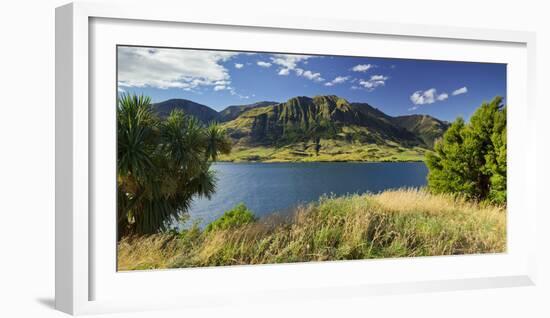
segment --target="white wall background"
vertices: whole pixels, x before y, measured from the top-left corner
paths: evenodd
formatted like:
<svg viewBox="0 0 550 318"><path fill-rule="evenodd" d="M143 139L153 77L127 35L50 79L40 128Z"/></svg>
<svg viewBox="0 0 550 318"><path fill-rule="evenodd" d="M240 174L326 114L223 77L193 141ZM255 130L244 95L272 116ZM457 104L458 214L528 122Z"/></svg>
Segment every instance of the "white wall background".
<svg viewBox="0 0 550 318"><path fill-rule="evenodd" d="M53 310L54 282L54 8L67 2L60 0L4 0L0 5L0 215L0 317L61 317L65 315ZM246 11L251 14L266 12L283 15L361 19L381 21L536 31L538 43L537 103L540 110L538 126L540 133L538 158L548 158L550 141L546 127L550 116L547 98L543 99L550 84L550 21L545 1L507 1L479 0L443 1L439 0L362 1L342 0L326 2L297 0L251 1L238 0L226 1L201 0L189 1L189 10L205 9L226 12ZM278 317L282 316L321 317L373 316L422 317L550 317L550 248L549 216L543 214L540 219L540 254L538 287L376 297L325 302L313 302L268 308L253 305L236 308L212 308L198 309L191 312L153 312L113 315L117 317L171 317L176 315L199 316ZM550 180L549 169L541 167L539 194L543 199L548 187L542 180ZM162 0L150 1L152 7L162 5ZM550 208L540 208L549 213Z"/></svg>

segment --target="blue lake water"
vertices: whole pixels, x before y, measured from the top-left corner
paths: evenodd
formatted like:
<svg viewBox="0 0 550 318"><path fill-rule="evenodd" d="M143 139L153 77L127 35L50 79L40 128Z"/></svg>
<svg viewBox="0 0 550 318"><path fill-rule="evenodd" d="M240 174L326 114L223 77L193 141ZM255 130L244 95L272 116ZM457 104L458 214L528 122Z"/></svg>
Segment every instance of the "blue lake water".
<svg viewBox="0 0 550 318"><path fill-rule="evenodd" d="M265 216L276 211L285 211L300 204L316 201L324 194L340 195L370 192L376 193L388 189L404 187L421 187L426 185L427 168L423 162L408 162L404 163L216 163L212 167L216 172L218 180L215 193L211 199L195 199L190 210L190 221L200 220L200 224L204 226L221 216L227 210L242 202L259 217Z"/></svg>

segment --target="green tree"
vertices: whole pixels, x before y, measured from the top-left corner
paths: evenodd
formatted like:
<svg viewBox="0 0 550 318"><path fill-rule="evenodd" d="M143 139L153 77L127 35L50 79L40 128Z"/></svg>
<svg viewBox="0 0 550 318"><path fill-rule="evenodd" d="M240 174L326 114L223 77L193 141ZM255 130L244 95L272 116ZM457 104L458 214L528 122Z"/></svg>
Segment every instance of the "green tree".
<svg viewBox="0 0 550 318"><path fill-rule="evenodd" d="M433 153L428 153L426 161L429 169L428 178L428 185L431 191L438 193L454 193L463 195L469 199L480 200L487 200L501 204L506 204L506 108L502 103L502 97L496 97L491 102L482 104L471 117L470 123L466 124L462 118L458 118L449 128L442 138L436 142Z"/></svg>
<svg viewBox="0 0 550 318"><path fill-rule="evenodd" d="M198 196L209 197L215 192L215 175L210 169L211 162L216 159L219 153L228 154L231 149L231 144L224 132L217 124L211 124L205 128L196 118L186 115L180 111L173 111L166 120L160 120L151 107L151 101L148 97L132 95L121 95L118 101L117 110L117 214L119 238L131 234L149 234L169 229L169 222L185 215L193 198Z"/></svg>
<svg viewBox="0 0 550 318"><path fill-rule="evenodd" d="M490 188L488 196L491 201L499 203L506 203L506 188L507 180L506 176L507 172L507 139L506 116L506 109L505 107L500 111L495 114L493 130L491 137L492 146L490 151L486 154L486 170L490 175Z"/></svg>

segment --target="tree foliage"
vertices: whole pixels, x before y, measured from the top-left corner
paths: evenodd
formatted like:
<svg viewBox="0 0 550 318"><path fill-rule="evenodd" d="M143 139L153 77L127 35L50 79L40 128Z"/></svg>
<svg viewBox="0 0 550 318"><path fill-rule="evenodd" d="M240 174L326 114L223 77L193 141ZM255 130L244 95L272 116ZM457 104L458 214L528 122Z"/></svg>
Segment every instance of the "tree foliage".
<svg viewBox="0 0 550 318"><path fill-rule="evenodd" d="M117 207L118 233L119 237L131 234L149 234L165 230L169 227L170 221L180 218L186 213L193 198L197 196L210 197L215 191L215 175L210 169L211 162L221 153L228 154L231 149L231 143L223 130L215 123L205 127L198 120L179 111L173 111L165 120L161 120L152 109L150 97L125 94L119 97L117 108Z"/></svg>
<svg viewBox="0 0 550 318"><path fill-rule="evenodd" d="M241 225L253 223L256 219L254 213L248 209L244 203L240 203L230 210L226 211L221 217L214 221L209 224L205 229L206 232L217 230L225 230L227 229L241 226Z"/></svg>
<svg viewBox="0 0 550 318"><path fill-rule="evenodd" d="M462 118L458 118L449 128L440 140L435 143L435 152L427 154L427 164L429 169L428 178L428 185L431 191L438 193L457 193L474 200L487 200L495 203L506 204L506 107L502 104L502 97L496 97L490 102L483 103L472 116L468 125Z"/></svg>

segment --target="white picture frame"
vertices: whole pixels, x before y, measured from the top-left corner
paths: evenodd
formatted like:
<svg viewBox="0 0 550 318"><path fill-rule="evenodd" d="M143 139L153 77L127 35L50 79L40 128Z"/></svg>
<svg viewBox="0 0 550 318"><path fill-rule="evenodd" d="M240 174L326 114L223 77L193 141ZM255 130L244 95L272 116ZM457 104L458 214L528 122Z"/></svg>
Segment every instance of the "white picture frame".
<svg viewBox="0 0 550 318"><path fill-rule="evenodd" d="M230 304L244 301L257 303L403 293L422 291L438 291L532 285L535 281L536 252L534 248L537 211L533 198L534 194L523 190L536 186L536 165L526 165L525 157L535 153L535 126L536 106L534 100L535 34L528 32L489 30L344 20L304 19L277 16L235 15L230 16L184 10L182 5L155 7L144 5L120 6L114 1L108 4L73 3L56 9L56 294L56 308L67 313L77 314ZM487 61L491 59L509 64L514 76L509 82L509 101L518 102L509 110L509 168L509 189L511 196L507 209L521 212L524 217L516 219L514 211L508 216L508 251L502 255L473 255L467 256L312 263L157 271L145 273L117 273L112 263L114 254L106 250L114 237L114 223L109 227L105 218L97 218L92 213L97 207L111 204L110 200L97 200L100 183L109 179L114 168L100 159L111 156L114 142L111 135L97 132L98 119L110 117L109 111L92 107L94 103L112 100L116 90L108 91L96 82L98 78L114 82L113 69L99 67L113 65L115 54L104 59L100 47L110 48L114 44L169 44L170 34L187 25L190 34L206 27L213 38L219 30L232 29L236 38L252 31L256 34L283 34L298 41L300 36L345 38L347 42L357 39L403 42L408 40L411 47L425 45L471 48L460 59ZM137 301L132 292L138 285L149 289L182 278L197 288L189 288L192 292L176 294L171 298L156 291ZM443 48L435 53L421 53L417 48L407 52L409 58L455 59L448 49ZM223 48L244 50L265 47L269 52L278 45L260 42L245 48L246 43L235 44L225 43ZM131 28L143 27L141 40L131 35ZM99 227L108 233L103 240L93 236ZM210 277L219 284L198 286ZM146 29L155 26L155 41L151 43L152 35ZM510 47L507 56L497 53L504 47ZM312 46L308 49L331 53L322 48ZM356 280L350 273L366 273ZM131 297L117 297L125 289ZM130 43L120 43L123 34ZM295 50L282 47L276 51Z"/></svg>

